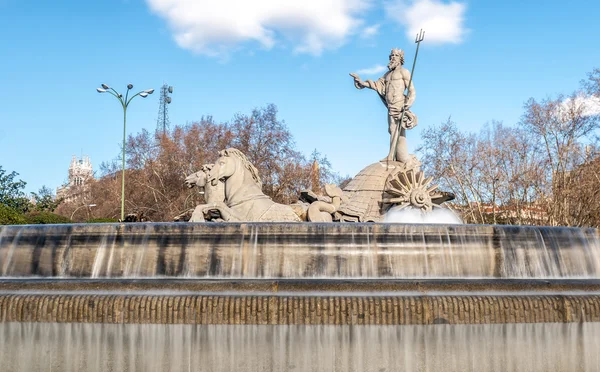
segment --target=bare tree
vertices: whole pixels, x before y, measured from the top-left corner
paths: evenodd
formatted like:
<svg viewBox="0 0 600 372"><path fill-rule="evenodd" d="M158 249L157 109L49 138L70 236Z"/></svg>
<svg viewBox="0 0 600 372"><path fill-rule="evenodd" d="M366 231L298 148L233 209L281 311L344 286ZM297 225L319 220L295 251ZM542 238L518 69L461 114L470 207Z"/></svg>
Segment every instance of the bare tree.
<svg viewBox="0 0 600 372"><path fill-rule="evenodd" d="M595 68L592 72L588 73L588 77L587 80L582 80L581 83L582 87L587 94L591 96L600 96L600 68Z"/></svg>
<svg viewBox="0 0 600 372"><path fill-rule="evenodd" d="M482 223L484 219L482 207L483 200L480 192L482 180L478 179L476 166L477 158L473 155L476 151L477 144L475 135L461 133L454 122L449 118L446 122L438 126L429 127L422 135L423 143L417 150L421 155L421 160L423 164L423 169L427 175L434 178L439 184L441 189L451 192L456 195L456 204L463 206L463 216L468 222Z"/></svg>
<svg viewBox="0 0 600 372"><path fill-rule="evenodd" d="M310 161L295 149L293 138L285 123L277 118L277 108L272 104L264 108L256 109L249 115L237 114L231 123L217 123L209 116L191 124L174 126L168 133L151 133L145 130L129 136L126 146L127 161L125 202L126 212L141 215L152 221L166 221L205 201L196 189L188 189L183 185L186 176L200 169L203 164L213 163L218 158L218 151L230 147L235 147L245 153L257 168L263 180L263 191L277 202L290 203L297 201L300 191L311 187L312 161L317 160L320 165L320 178L323 183L335 181L337 175L332 170L326 158L315 151ZM121 171L117 161L101 165L103 177L90 184L90 197L97 206L94 210L94 217L118 218L120 211Z"/></svg>
<svg viewBox="0 0 600 372"><path fill-rule="evenodd" d="M539 102L531 98L525 105L525 110L520 125L537 137L541 148L540 155L544 160L548 170L539 185L540 194L539 199L544 206L548 217L547 224L552 225L563 225L572 226L581 224L576 217L571 215L573 190L577 188L578 179L571 173L585 163L585 149L586 143L594 143L594 135L600 124L597 116L586 114L586 104L579 98L582 92L575 92L570 97L560 96L555 99L546 99Z"/></svg>
<svg viewBox="0 0 600 372"><path fill-rule="evenodd" d="M493 121L485 126L479 133L461 133L450 119L442 125L428 128L423 134L424 143L418 150L422 155L424 170L440 182L441 188L453 192L457 197L456 201L466 221L478 223L504 223L585 226L597 226L599 205L600 165L597 132L600 126L600 116L597 110L590 110L590 97L600 97L600 69L595 69L582 84L583 89L568 96L559 96L538 101L533 98L526 102L522 118L517 127L505 126L501 123Z"/></svg>

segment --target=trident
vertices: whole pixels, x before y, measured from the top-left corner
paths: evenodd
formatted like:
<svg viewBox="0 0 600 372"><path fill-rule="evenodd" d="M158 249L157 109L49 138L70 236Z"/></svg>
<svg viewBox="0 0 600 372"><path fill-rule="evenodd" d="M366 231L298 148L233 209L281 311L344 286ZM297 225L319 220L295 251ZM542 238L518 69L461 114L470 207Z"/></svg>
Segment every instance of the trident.
<svg viewBox="0 0 600 372"><path fill-rule="evenodd" d="M400 127L405 115L406 108L404 108L401 115L400 119L397 124L397 128L395 137L391 146L390 147L390 154L388 155L388 159L391 157L396 162L396 154L398 142L399 137L401 128ZM419 50L420 42L423 42L425 32L421 29L417 35L415 41L417 45L414 61L412 66L411 73L408 86L407 87L407 93L410 92L410 88L412 83L413 76Z"/></svg>

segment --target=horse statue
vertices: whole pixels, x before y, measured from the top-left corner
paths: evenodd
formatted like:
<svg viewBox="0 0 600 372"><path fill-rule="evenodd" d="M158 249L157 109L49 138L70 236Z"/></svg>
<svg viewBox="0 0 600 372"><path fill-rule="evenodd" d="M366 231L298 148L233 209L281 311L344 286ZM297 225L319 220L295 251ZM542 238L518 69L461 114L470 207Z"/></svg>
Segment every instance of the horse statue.
<svg viewBox="0 0 600 372"><path fill-rule="evenodd" d="M212 164L204 164L200 170L186 177L185 184L188 188L198 187L204 196L206 203L212 203L218 201L223 201L225 197L224 194L224 185L214 177L211 177L210 173L215 166ZM212 178L211 182L208 181Z"/></svg>
<svg viewBox="0 0 600 372"><path fill-rule="evenodd" d="M174 218L175 221L193 221L200 222L206 220L202 211L202 208L217 202L221 202L225 199L223 183L210 175L210 173L215 166L212 164L206 164L202 166L200 170L187 176L184 182L188 188L198 187L200 194L203 194L206 204L199 205L192 209L186 211ZM210 219L218 220L218 216L215 217ZM195 211L197 215L193 215Z"/></svg>
<svg viewBox="0 0 600 372"><path fill-rule="evenodd" d="M220 219L224 221L235 222L267 222L271 221L284 222L300 222L301 220L290 206L276 203L262 192L262 183L257 170L242 152L234 148L229 148L219 152L219 158L208 174L206 184L212 184L222 182L224 186L224 200L214 199L206 204L200 205L195 209L190 222L200 222L218 212Z"/></svg>

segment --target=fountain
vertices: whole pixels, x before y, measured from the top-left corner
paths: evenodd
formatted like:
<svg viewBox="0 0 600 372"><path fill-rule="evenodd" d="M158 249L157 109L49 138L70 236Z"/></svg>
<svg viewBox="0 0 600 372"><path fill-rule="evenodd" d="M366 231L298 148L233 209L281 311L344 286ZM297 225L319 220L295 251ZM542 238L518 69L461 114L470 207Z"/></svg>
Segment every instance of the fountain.
<svg viewBox="0 0 600 372"><path fill-rule="evenodd" d="M365 81L353 74L356 87L377 89L389 111L391 142L389 157L366 167L344 190L328 185L323 196L304 192L299 203L290 206L273 203L260 189L260 177L245 156L235 149L222 150L219 160L187 178L186 184L204 189L206 201L187 216L198 223L142 223L0 226L0 357L2 371L291 371L528 371L600 371L600 235L596 229L448 224L414 224L382 223L390 211L433 212L453 196L437 190L421 172L417 158L407 153L405 132L416 125L416 116L407 110L413 90L403 82L407 75L395 66L378 82ZM388 94L395 83L412 92L397 103ZM403 52L393 49L389 64L403 64ZM395 71L402 72L402 79L388 79Z"/></svg>
<svg viewBox="0 0 600 372"><path fill-rule="evenodd" d="M384 370L445 371L597 371L600 324L600 235L592 229L457 225L421 225L362 223L136 223L132 224L9 226L0 227L0 330L0 355L4 371L72 370L105 371L191 370L196 371L264 370L337 371L379 371Z"/></svg>

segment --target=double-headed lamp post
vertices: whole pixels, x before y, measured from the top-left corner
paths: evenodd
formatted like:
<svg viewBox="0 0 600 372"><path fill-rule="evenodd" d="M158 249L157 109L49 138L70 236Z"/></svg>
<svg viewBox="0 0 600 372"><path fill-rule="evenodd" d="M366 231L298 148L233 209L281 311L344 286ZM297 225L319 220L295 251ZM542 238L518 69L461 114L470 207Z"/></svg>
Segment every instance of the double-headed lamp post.
<svg viewBox="0 0 600 372"><path fill-rule="evenodd" d="M101 88L96 88L97 92L102 93L108 93L112 95L119 100L122 106L124 115L123 120L123 137L122 160L122 186L121 209L121 221L124 221L124 204L125 198L124 194L125 190L125 158L126 136L126 118L127 108L130 103L135 97L140 96L144 98L153 93L155 89L149 89L141 91L135 94L131 97L129 97L130 90L133 89L133 85L128 83L127 87L127 91L125 97L114 89L105 84L101 84Z"/></svg>

